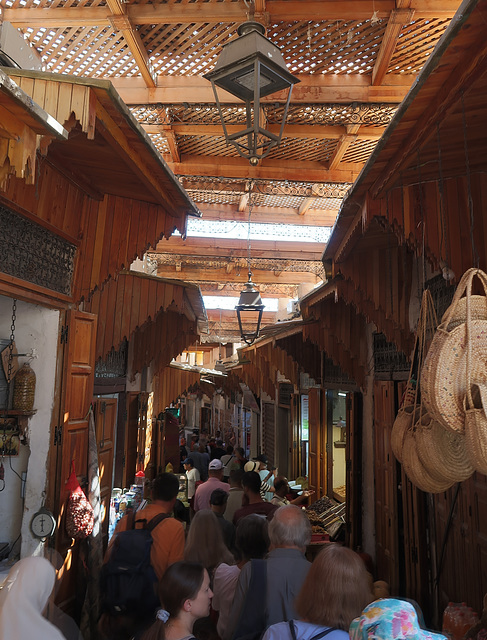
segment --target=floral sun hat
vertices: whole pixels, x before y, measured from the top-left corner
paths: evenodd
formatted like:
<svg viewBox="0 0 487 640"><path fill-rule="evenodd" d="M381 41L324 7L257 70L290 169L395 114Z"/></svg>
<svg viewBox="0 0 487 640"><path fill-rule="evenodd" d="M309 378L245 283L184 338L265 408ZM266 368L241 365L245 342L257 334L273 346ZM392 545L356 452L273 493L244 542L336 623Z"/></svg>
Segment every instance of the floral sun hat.
<svg viewBox="0 0 487 640"><path fill-rule="evenodd" d="M351 640L445 640L445 636L425 630L420 628L417 615L413 605L406 601L395 599L381 599L373 602L365 608L360 617L352 621L349 632Z"/></svg>

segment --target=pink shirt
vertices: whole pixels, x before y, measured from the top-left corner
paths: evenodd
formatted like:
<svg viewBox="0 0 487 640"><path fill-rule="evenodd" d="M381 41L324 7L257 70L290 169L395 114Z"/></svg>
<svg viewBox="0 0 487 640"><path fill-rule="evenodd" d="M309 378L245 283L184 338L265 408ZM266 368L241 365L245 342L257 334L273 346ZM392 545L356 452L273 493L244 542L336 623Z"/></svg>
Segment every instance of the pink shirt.
<svg viewBox="0 0 487 640"><path fill-rule="evenodd" d="M214 477L209 477L207 481L197 487L194 502L194 510L197 511L204 509L210 509L210 497L212 492L216 489L222 489L228 492L230 488L229 484L225 483Z"/></svg>

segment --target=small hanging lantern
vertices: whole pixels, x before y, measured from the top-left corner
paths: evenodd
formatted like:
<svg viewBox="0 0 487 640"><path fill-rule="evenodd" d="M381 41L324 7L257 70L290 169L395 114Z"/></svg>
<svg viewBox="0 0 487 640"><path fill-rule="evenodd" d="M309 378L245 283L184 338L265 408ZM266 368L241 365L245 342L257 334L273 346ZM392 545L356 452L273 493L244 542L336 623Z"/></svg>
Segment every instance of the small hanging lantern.
<svg viewBox="0 0 487 640"><path fill-rule="evenodd" d="M221 53L213 70L203 76L211 82L227 144L233 145L241 156L247 158L252 165L258 164L259 160L267 156L272 149L280 144L289 106L293 84L300 82L288 70L279 48L265 37L265 27L256 21L247 21L239 26L237 30L239 37L224 45ZM229 134L226 127L223 114L216 87L220 87L234 96L244 101L246 110L246 127L242 130ZM288 93L278 136L265 128L265 118L261 111L260 98L287 89Z"/></svg>
<svg viewBox="0 0 487 640"><path fill-rule="evenodd" d="M252 281L250 269L249 271L249 278L240 295L239 301L236 307L237 315L241 337L244 342L249 345L253 343L259 336L260 328L264 306L259 292ZM245 322L256 328L252 331L245 331L243 326L242 311L247 314L252 313L250 322Z"/></svg>

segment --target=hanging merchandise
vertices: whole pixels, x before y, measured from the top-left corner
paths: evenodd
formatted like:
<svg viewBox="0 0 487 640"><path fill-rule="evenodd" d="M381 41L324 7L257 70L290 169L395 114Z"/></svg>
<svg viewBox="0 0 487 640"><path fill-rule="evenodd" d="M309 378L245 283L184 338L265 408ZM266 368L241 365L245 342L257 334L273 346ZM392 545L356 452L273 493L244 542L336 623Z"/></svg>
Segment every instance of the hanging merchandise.
<svg viewBox="0 0 487 640"><path fill-rule="evenodd" d="M402 464L402 455L403 443L406 432L420 419L420 409L419 376L427 350L427 344L431 339L437 323L436 316L430 292L424 290L416 334L415 343L408 381L401 406L394 422L391 435L391 447L397 460Z"/></svg>
<svg viewBox="0 0 487 640"><path fill-rule="evenodd" d="M467 305L469 309L469 329L472 354L469 369L470 380L474 383L487 383L487 372L485 365L487 358L487 275L478 269L473 268L466 271L458 284L452 303L445 313L434 337L421 373L421 385L423 402L431 415L446 428L463 434L465 425L465 409L464 404L467 391ZM472 295L472 283L476 276L483 287L483 295Z"/></svg>
<svg viewBox="0 0 487 640"><path fill-rule="evenodd" d="M466 339L467 343L466 374L465 423L466 448L475 470L483 474L487 474L487 383L485 369L483 379L475 378L476 368L473 361L478 360L478 354L474 353L480 337L471 316L472 311L470 297L467 297Z"/></svg>
<svg viewBox="0 0 487 640"><path fill-rule="evenodd" d="M439 493L445 491L456 483L469 477L474 470L467 453L464 433L455 433L444 428L428 411L422 402L423 383L422 364L428 351L428 345L432 340L436 323L436 316L430 291L425 291L423 295L417 332L415 350L409 379L415 379L414 396L414 404L410 403L409 424L406 423L404 407L402 419L394 423L391 441L395 455L400 458L407 476L413 484L423 491L431 493ZM417 382L413 375L417 371Z"/></svg>
<svg viewBox="0 0 487 640"><path fill-rule="evenodd" d="M36 374L27 362L19 370L15 376L14 380L13 403L13 409L23 411L32 411L34 406L36 379Z"/></svg>
<svg viewBox="0 0 487 640"><path fill-rule="evenodd" d="M74 462L73 460L70 476L65 486L70 493L67 501L66 516L66 531L69 536L75 539L82 539L87 537L92 533L94 525L94 513L91 505L85 495L77 479Z"/></svg>

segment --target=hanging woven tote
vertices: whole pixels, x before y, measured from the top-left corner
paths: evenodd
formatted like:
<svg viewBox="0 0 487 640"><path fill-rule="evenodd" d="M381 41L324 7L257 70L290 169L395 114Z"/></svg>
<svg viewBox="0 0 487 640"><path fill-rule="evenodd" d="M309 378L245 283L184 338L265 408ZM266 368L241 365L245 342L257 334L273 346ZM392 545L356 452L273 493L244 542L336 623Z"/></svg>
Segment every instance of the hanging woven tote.
<svg viewBox="0 0 487 640"><path fill-rule="evenodd" d="M416 449L420 460L431 476L440 480L447 479L457 482L463 481L472 475L474 470L466 449L466 439L464 434L446 429L426 412L422 416L415 432L416 444Z"/></svg>
<svg viewBox="0 0 487 640"><path fill-rule="evenodd" d="M474 318L470 317L472 348L472 356L470 370L472 381L476 383L487 382L487 369L485 365L487 358L487 297L487 274L477 269L468 269L458 284L453 300L436 332L424 363L421 374L421 382L422 400L430 415L447 428L457 432L464 432L465 413L464 404L466 393L466 368L467 347L466 322L461 321L466 315L465 311L468 305L475 308ZM472 284L475 277L481 282L484 294L472 300ZM485 300L483 305L481 298Z"/></svg>
<svg viewBox="0 0 487 640"><path fill-rule="evenodd" d="M486 413L487 405L487 384L472 382L473 374L473 365L475 342L475 321L471 321L471 307L467 298L467 317L466 324L467 346L466 371L465 426L466 449L475 470L483 474L487 474L487 417Z"/></svg>
<svg viewBox="0 0 487 640"><path fill-rule="evenodd" d="M391 436L391 448L397 460L402 464L402 451L404 438L407 432L420 418L419 408L420 404L419 399L420 383L419 376L426 353L428 344L431 340L437 323L432 297L429 291L425 289L423 293L415 341L415 345L406 389L402 403L392 427Z"/></svg>
<svg viewBox="0 0 487 640"><path fill-rule="evenodd" d="M447 477L442 478L438 475L433 476L429 471L422 463L418 455L417 446L416 431L413 427L406 432L403 444L403 466L406 474L411 482L422 491L429 493L440 493L446 490L455 484L455 480L448 479Z"/></svg>

